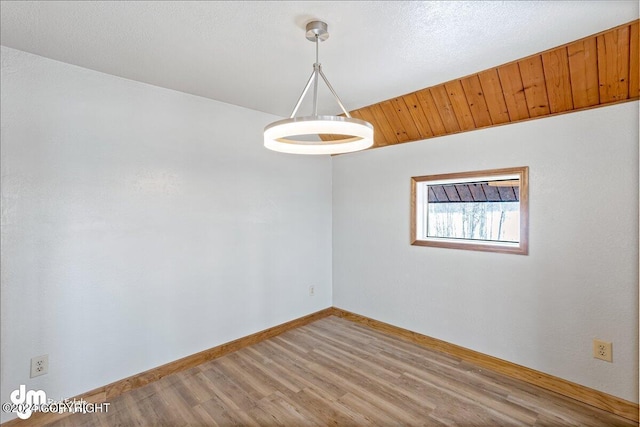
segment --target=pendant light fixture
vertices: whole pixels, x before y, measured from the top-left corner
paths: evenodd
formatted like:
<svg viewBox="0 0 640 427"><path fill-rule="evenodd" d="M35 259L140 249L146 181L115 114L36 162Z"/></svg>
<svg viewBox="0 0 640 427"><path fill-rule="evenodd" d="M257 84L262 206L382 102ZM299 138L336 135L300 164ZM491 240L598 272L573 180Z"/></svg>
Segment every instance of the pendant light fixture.
<svg viewBox="0 0 640 427"><path fill-rule="evenodd" d="M264 128L264 146L269 149L280 152L296 154L333 154L346 153L365 149L373 146L373 127L369 122L351 117L326 77L318 60L318 50L319 42L327 40L329 36L326 23L321 21L312 21L306 25L306 38L316 44L316 60L313 66L313 71L289 118L272 123ZM332 116L318 115L318 83L321 77L344 113L344 116ZM299 107L306 96L313 83L313 113L309 116L296 117Z"/></svg>

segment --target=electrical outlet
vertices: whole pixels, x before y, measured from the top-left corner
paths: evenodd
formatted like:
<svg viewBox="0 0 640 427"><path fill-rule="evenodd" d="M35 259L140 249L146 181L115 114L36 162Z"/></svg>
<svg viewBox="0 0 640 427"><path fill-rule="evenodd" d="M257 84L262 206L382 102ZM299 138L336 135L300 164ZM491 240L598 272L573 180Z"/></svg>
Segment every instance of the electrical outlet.
<svg viewBox="0 0 640 427"><path fill-rule="evenodd" d="M314 296L315 294L315 287L316 286L313 285L309 286L309 294L310 296Z"/></svg>
<svg viewBox="0 0 640 427"><path fill-rule="evenodd" d="M31 368L30 377L32 378L38 376L43 375L48 373L48 355L44 355L36 357L31 359Z"/></svg>
<svg viewBox="0 0 640 427"><path fill-rule="evenodd" d="M593 342L593 357L599 359L607 361L612 363L612 343L603 341L602 340L594 339Z"/></svg>

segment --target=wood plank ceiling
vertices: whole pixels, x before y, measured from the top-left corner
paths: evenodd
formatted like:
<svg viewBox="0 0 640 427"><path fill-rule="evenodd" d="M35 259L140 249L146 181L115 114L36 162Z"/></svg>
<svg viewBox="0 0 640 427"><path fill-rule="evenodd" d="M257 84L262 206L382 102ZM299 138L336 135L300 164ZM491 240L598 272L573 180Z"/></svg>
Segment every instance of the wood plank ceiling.
<svg viewBox="0 0 640 427"><path fill-rule="evenodd" d="M639 99L639 19L595 35L537 54L465 77L374 104L349 112L354 117L368 121L374 126L375 139L374 148L426 139L439 136L570 112Z"/></svg>

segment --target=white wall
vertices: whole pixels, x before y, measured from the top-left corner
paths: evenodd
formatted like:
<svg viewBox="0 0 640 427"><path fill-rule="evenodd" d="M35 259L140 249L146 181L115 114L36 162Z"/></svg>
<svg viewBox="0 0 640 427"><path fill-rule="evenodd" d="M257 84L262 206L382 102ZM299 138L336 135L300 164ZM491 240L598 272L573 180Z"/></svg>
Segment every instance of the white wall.
<svg viewBox="0 0 640 427"><path fill-rule="evenodd" d="M288 156L263 149L260 135L264 125L275 120L274 116L106 75L2 47L1 161L2 187L1 402L20 384L46 390L50 397L68 397L216 345L333 305L565 378L637 402L638 354L638 102L335 157ZM409 246L409 180L410 176L522 165L530 166L530 255L522 256ZM591 358L591 339L596 337L614 342L614 364ZM50 374L29 380L30 357L50 354ZM308 296L308 285L316 286L316 296Z"/></svg>
<svg viewBox="0 0 640 427"><path fill-rule="evenodd" d="M333 163L333 301L335 306L564 378L637 403L638 393L638 101L619 105L335 157ZM530 166L530 247L528 256L413 246L409 244L410 176L508 167ZM614 364L592 359L592 338L612 341Z"/></svg>
<svg viewBox="0 0 640 427"><path fill-rule="evenodd" d="M268 151L262 147L262 127L278 118L270 115L107 75L2 47L1 159L2 193L1 400L9 402L9 393L21 384L46 391L49 397L69 397L179 358L331 306L331 158L291 156ZM30 357L49 353L50 374L29 380ZM315 285L315 296L309 296L308 285Z"/></svg>

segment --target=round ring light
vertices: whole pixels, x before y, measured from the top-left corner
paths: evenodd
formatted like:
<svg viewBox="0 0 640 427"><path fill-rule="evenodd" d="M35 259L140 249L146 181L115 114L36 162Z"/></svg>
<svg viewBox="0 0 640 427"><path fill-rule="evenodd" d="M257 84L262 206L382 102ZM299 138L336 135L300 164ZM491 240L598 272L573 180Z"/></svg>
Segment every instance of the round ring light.
<svg viewBox="0 0 640 427"><path fill-rule="evenodd" d="M273 123L264 128L264 144L266 148L279 152L295 154L333 154L353 152L368 148L373 145L373 127L367 122L359 119L336 116L310 116L286 119ZM318 140L309 140L300 136L309 135L320 135L325 134L334 136L339 135L342 139Z"/></svg>

